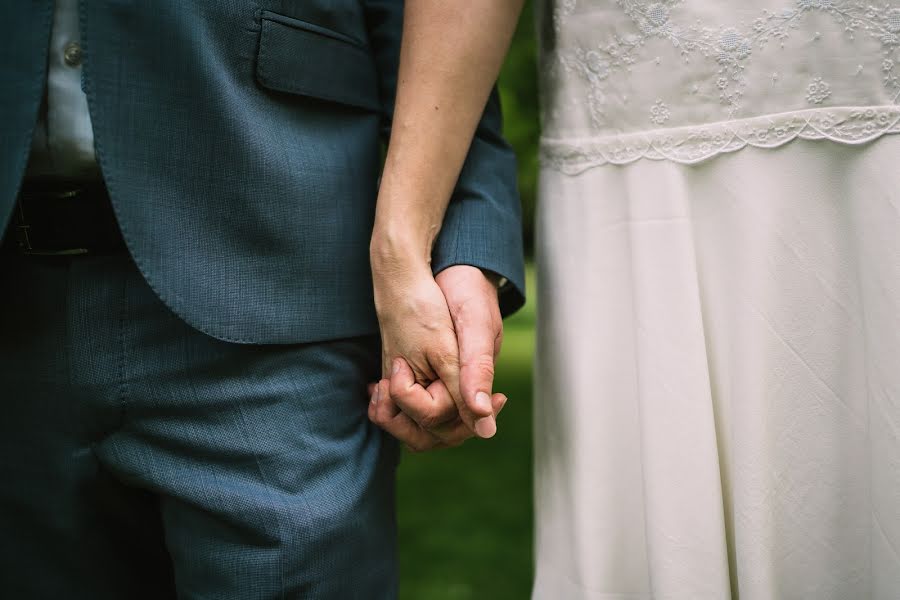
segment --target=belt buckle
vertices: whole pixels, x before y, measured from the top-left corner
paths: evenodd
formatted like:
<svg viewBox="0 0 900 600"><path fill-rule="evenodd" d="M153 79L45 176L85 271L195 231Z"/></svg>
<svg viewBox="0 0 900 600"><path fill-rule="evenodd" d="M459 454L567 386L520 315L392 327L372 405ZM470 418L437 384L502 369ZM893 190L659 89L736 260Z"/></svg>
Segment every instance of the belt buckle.
<svg viewBox="0 0 900 600"><path fill-rule="evenodd" d="M31 228L26 219L23 204L20 200L17 204L16 216L17 214L16 232L17 244L24 255L33 256L71 256L88 254L89 250L85 248L72 248L56 250L44 250L32 247L29 231ZM66 199L75 198L81 194L82 190L79 188L73 188L49 195L54 199Z"/></svg>

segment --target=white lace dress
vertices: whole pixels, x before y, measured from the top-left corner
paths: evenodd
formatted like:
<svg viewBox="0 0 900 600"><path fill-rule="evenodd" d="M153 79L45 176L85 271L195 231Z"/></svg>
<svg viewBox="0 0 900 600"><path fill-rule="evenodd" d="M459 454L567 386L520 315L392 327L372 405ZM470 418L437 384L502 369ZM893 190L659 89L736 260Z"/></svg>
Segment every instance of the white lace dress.
<svg viewBox="0 0 900 600"><path fill-rule="evenodd" d="M539 218L539 310L536 428L537 571L535 599L765 600L770 599L851 600L900 598L900 135L900 30L900 1L810 0L544 0L540 12L544 120Z"/></svg>

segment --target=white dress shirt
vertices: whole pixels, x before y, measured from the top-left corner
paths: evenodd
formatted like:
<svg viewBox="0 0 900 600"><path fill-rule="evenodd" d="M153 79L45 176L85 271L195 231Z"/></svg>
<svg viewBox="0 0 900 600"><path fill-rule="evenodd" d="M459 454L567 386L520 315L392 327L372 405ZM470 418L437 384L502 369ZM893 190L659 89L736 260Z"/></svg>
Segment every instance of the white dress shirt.
<svg viewBox="0 0 900 600"><path fill-rule="evenodd" d="M80 43L78 0L56 0L55 5L49 51L46 92L34 135L27 173L28 177L43 177L50 176L83 179L99 178L100 174L95 155L93 131L86 97L81 85L83 53Z"/></svg>

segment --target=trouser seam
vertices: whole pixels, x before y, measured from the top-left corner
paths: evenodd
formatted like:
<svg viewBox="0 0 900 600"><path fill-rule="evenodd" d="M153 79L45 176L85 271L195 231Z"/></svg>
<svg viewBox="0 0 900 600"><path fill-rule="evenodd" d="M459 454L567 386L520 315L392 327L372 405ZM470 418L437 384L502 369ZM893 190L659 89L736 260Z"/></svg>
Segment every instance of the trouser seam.
<svg viewBox="0 0 900 600"><path fill-rule="evenodd" d="M278 555L278 566L280 590L279 591L279 600L284 600L286 596L285 574L285 557L284 544L288 543L289 539L280 514L275 515L276 526L279 532ZM252 453L257 470L269 496L270 501L274 502L274 489L265 472L260 460L259 454L254 450ZM245 437L249 438L251 433L242 405L238 403L237 408L240 416L241 426ZM308 511L309 507L304 495L300 495Z"/></svg>
<svg viewBox="0 0 900 600"><path fill-rule="evenodd" d="M118 375L119 383L117 391L117 402L122 413L124 414L127 404L128 389L126 367L127 351L125 330L127 321L127 311L128 283L127 276L123 276L122 287L122 293L120 301L118 329L119 346Z"/></svg>

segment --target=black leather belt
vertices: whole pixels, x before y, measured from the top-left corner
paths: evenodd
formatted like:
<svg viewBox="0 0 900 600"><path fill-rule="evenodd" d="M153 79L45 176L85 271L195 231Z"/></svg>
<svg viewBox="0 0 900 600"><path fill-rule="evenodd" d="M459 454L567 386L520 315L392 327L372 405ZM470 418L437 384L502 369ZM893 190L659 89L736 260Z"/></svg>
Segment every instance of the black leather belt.
<svg viewBox="0 0 900 600"><path fill-rule="evenodd" d="M2 245L3 251L29 255L56 256L119 253L127 251L105 186L102 182L73 182L50 180L28 180L23 183L17 199L17 204Z"/></svg>

